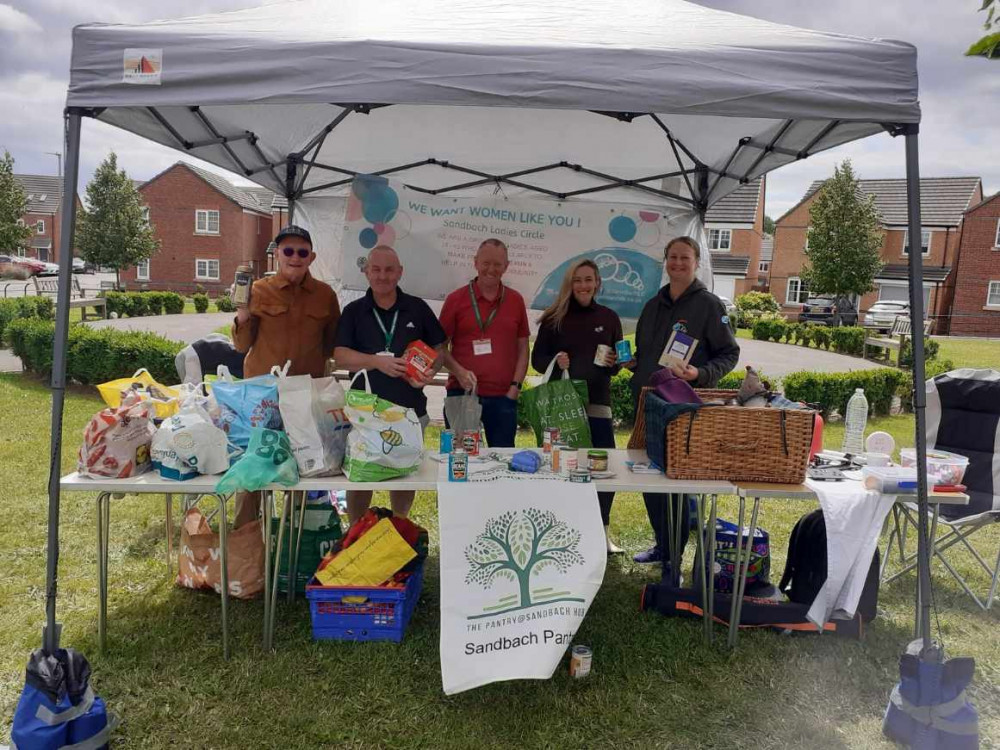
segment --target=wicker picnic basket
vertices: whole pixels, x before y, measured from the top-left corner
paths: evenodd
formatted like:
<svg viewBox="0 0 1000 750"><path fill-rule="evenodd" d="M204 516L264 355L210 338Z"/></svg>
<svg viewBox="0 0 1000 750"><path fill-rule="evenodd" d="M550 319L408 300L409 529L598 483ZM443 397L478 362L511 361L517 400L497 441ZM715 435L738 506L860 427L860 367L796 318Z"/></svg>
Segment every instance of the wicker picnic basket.
<svg viewBox="0 0 1000 750"><path fill-rule="evenodd" d="M814 428L815 411L802 409L752 408L737 406L703 406L698 410L680 415L666 426L666 455L662 457L668 478L694 480L712 479L782 483L799 483L804 482ZM643 388L639 400L635 423L628 448L646 449L646 434L645 397L650 388ZM736 396L736 390L698 389L697 394L706 402L716 400L728 401Z"/></svg>

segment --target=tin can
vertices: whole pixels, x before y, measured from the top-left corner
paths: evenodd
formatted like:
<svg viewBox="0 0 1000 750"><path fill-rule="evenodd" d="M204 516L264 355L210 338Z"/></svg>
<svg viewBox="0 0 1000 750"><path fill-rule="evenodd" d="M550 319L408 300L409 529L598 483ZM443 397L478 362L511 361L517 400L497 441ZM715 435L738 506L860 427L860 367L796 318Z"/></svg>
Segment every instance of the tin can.
<svg viewBox="0 0 1000 750"><path fill-rule="evenodd" d="M463 482L468 480L468 457L464 450L457 448L449 454L449 472L448 477L449 481L458 482Z"/></svg>
<svg viewBox="0 0 1000 750"><path fill-rule="evenodd" d="M562 452L561 461L561 465L564 473L569 474L578 469L577 451L567 450Z"/></svg>
<svg viewBox="0 0 1000 750"><path fill-rule="evenodd" d="M588 467L591 472L604 472L608 471L608 452L605 450L588 450L587 455Z"/></svg>
<svg viewBox="0 0 1000 750"><path fill-rule="evenodd" d="M559 442L560 434L560 429L557 427L546 427L543 431L543 453L550 453L553 444Z"/></svg>
<svg viewBox="0 0 1000 750"><path fill-rule="evenodd" d="M609 345L599 344L596 349L594 359L594 365L602 367L607 367L606 359L613 351Z"/></svg>
<svg viewBox="0 0 1000 750"><path fill-rule="evenodd" d="M585 469L579 469L579 468L570 472L569 477L570 482L577 483L589 483L591 480L591 475L589 470Z"/></svg>
<svg viewBox="0 0 1000 750"><path fill-rule="evenodd" d="M563 471L564 467L564 456L566 456L568 451L568 446L561 443L554 443L551 448L551 471L554 473L559 473Z"/></svg>
<svg viewBox="0 0 1000 750"><path fill-rule="evenodd" d="M592 650L588 647L580 645L574 645L571 650L571 656L569 666L569 672L571 677L578 678L583 678L590 674L592 662Z"/></svg>
<svg viewBox="0 0 1000 750"><path fill-rule="evenodd" d="M618 363L621 364L632 360L632 351L631 342L627 340L622 340L617 342L615 346Z"/></svg>
<svg viewBox="0 0 1000 750"><path fill-rule="evenodd" d="M450 454L454 448L454 432L449 429L440 431L439 452L442 454Z"/></svg>
<svg viewBox="0 0 1000 750"><path fill-rule="evenodd" d="M480 445L480 432L477 430L467 430L462 433L462 448L468 456L478 456Z"/></svg>
<svg viewBox="0 0 1000 750"><path fill-rule="evenodd" d="M234 279L233 303L237 306L248 306L249 303L253 278L252 267L245 265L239 265L237 269Z"/></svg>

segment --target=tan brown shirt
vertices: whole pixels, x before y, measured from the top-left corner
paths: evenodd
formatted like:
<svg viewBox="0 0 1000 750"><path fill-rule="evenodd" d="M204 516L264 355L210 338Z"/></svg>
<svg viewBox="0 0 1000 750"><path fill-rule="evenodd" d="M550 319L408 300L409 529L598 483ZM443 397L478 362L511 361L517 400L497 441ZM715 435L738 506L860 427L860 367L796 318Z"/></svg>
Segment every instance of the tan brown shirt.
<svg viewBox="0 0 1000 750"><path fill-rule="evenodd" d="M232 328L232 339L237 350L245 353L244 376L250 377L269 373L273 366L283 366L286 361L291 360L290 375L306 374L316 377L323 377L326 361L333 351L336 331L341 312L336 294L328 284L315 280L308 272L299 286L294 286L280 274L253 282L250 304L251 319L241 327L235 319Z"/></svg>

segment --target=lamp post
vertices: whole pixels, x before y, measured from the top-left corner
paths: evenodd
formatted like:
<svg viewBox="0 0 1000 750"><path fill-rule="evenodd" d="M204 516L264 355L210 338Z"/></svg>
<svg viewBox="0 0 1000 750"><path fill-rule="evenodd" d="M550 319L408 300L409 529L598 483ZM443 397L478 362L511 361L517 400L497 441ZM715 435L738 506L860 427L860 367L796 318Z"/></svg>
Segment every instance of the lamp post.
<svg viewBox="0 0 1000 750"><path fill-rule="evenodd" d="M277 247L276 243L273 241L271 241L266 249L267 261L267 271L269 272L274 270L273 266L275 254Z"/></svg>

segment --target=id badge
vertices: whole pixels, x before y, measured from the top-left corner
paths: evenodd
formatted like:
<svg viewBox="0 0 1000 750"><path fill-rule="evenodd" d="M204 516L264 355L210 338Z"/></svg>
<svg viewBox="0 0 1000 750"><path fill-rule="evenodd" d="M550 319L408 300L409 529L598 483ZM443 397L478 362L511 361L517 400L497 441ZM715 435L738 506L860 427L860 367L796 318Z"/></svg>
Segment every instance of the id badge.
<svg viewBox="0 0 1000 750"><path fill-rule="evenodd" d="M376 356L380 356L393 357L395 356L393 352L385 350L376 353Z"/></svg>
<svg viewBox="0 0 1000 750"><path fill-rule="evenodd" d="M492 354L492 345L490 339L481 339L477 340L473 340L473 345L474 355L478 356L483 355L488 355Z"/></svg>

